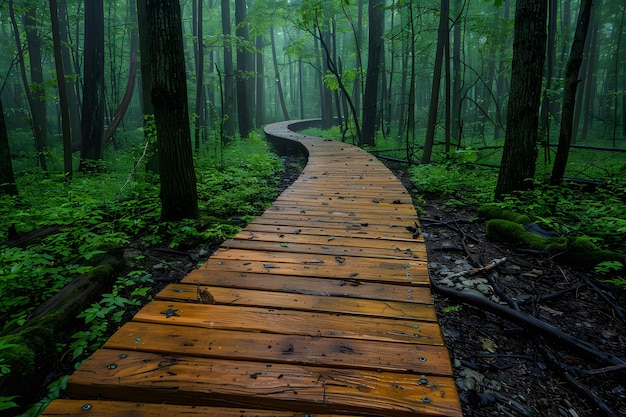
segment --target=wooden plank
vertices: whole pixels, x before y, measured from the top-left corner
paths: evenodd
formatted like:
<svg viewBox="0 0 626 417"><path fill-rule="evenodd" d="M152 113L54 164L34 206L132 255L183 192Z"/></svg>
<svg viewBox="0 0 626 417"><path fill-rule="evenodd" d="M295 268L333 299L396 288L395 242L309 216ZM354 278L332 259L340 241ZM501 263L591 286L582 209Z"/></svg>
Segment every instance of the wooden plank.
<svg viewBox="0 0 626 417"><path fill-rule="evenodd" d="M372 340L332 338L325 338L316 336L208 329L131 321L127 323L110 337L103 347L108 349L131 350L164 354L175 352L180 355L244 361L254 361L337 368L361 369L375 371L446 376L453 375L446 347L438 345L393 343ZM185 310L178 310L175 314L185 315Z"/></svg>
<svg viewBox="0 0 626 417"><path fill-rule="evenodd" d="M234 361L173 355L164 355L141 352L103 349L97 352L69 378L67 392L71 398L101 398L124 401L171 403L182 405L248 407L258 407L259 403L266 407L310 413L327 413L336 410L358 414L386 416L441 416L462 417L453 378L382 372L257 362Z"/></svg>
<svg viewBox="0 0 626 417"><path fill-rule="evenodd" d="M41 416L54 417L62 416L75 417L173 417L179 416L196 417L303 417L303 412L234 408L199 406L187 406L167 404L157 404L115 401L89 400L76 400L60 399L54 401L44 412ZM316 414L316 417L358 417L354 416L333 414Z"/></svg>
<svg viewBox="0 0 626 417"><path fill-rule="evenodd" d="M379 269L368 267L362 267L358 265L352 265L348 268L341 268L331 264L316 264L313 259L310 263L274 262L269 262L246 260L235 260L211 258L199 269L208 269L218 274L225 272L255 273L259 274L270 273L277 275L283 275L307 277L313 277L346 280L356 279L367 282L394 283L400 285L429 286L430 282L426 265L409 269Z"/></svg>
<svg viewBox="0 0 626 417"><path fill-rule="evenodd" d="M432 296L429 288L423 287L411 287L372 282L367 282L354 278L345 280L270 274L254 274L235 272L224 272L217 274L207 269L197 269L190 272L180 283L194 285L198 284L207 286L237 288L254 290L283 292L295 294L303 294L321 296L329 296L402 301L428 304L432 304ZM189 291L195 291L198 289L190 287Z"/></svg>
<svg viewBox="0 0 626 417"><path fill-rule="evenodd" d="M324 224L320 224L316 227L303 227L299 224L293 225L285 225L277 220L268 221L267 219L257 218L252 223L248 224L242 233L248 233L248 236L253 238L257 232L265 232L283 234L290 234L310 236L324 236L327 238L348 237L362 239L371 239L423 244L424 241L421 235L417 238L413 238L411 234L407 232L406 228L397 226L388 226L378 227L375 225L368 225L367 229L361 225L351 226L338 225L333 223ZM396 243L400 245L405 243Z"/></svg>
<svg viewBox="0 0 626 417"><path fill-rule="evenodd" d="M398 248L385 249L373 247L352 246L344 245L344 246L320 244L314 245L305 243L289 242L284 239L272 242L269 242L257 239L231 239L224 242L221 247L228 250L236 249L241 250L268 252L280 252L319 255L329 255L339 257L361 257L382 259L403 260L421 260L426 258L425 250L420 254L409 250L401 250ZM300 237L299 241L306 241L305 237ZM354 244L359 242L351 242Z"/></svg>
<svg viewBox="0 0 626 417"><path fill-rule="evenodd" d="M143 307L134 317L133 321L212 329L288 334L315 337L371 340L379 341L418 344L443 345L440 329L436 323L425 321L341 315L330 313L322 313L249 307L197 304L156 300Z"/></svg>
<svg viewBox="0 0 626 417"><path fill-rule="evenodd" d="M395 239L388 239L384 237L380 237L376 239L362 237L358 235L336 236L332 234L332 230L325 231L323 235L310 233L301 229L292 228L288 231L276 230L276 228L256 231L246 228L245 230L236 235L233 239L238 240L251 240L267 242L286 243L295 243L300 244L304 243L329 247L364 248L370 248L403 253L407 255L414 254L418 256L426 256L426 248L425 244L416 240L406 241L407 240L399 241ZM225 241L228 244L232 241Z"/></svg>
<svg viewBox="0 0 626 417"><path fill-rule="evenodd" d="M260 307L304 311L329 312L339 314L347 314L363 316L401 318L428 321L435 321L436 317L432 304L423 304L400 301L387 301L336 297L261 291L205 286L201 286L202 290L209 292L217 304L222 305ZM160 300L169 300L183 302L193 302L197 300L197 286L181 284L170 284L155 297Z"/></svg>

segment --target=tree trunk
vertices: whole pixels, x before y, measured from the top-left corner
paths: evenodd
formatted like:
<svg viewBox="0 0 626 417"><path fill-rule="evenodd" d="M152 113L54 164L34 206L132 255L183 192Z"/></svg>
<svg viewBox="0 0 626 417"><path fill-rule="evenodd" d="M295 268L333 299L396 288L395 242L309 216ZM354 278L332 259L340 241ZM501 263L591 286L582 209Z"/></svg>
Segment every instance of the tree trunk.
<svg viewBox="0 0 626 417"><path fill-rule="evenodd" d="M96 169L94 162L103 159L104 141L104 118L105 106L104 83L104 19L103 0L86 0L85 5L84 81L82 117L82 140L80 170L89 171Z"/></svg>
<svg viewBox="0 0 626 417"><path fill-rule="evenodd" d="M31 82L30 87L33 100L33 121L34 127L39 133L41 142L46 146L48 141L47 136L46 94L44 85L41 50L41 42L37 28L37 8L31 3L26 3L27 9L23 20L26 36L30 65L30 70Z"/></svg>
<svg viewBox="0 0 626 417"><path fill-rule="evenodd" d="M15 17L13 0L9 0L9 11L15 39L17 52L19 59L20 72L31 115L31 118L36 150L39 163L44 172L48 171L45 152L45 137L42 135L44 130L40 127L46 125L36 120L35 119L37 113L35 99L31 92L26 73L26 69L24 59L24 51L21 42L17 24Z"/></svg>
<svg viewBox="0 0 626 417"><path fill-rule="evenodd" d="M562 180L565 172L573 130L573 122L575 109L576 95L576 91L579 81L578 77L583 57L584 46L587 35L590 19L592 0L583 0L580 5L580 10L578 16L578 21L569 57L566 65L565 78L565 86L563 100L560 131L559 136L559 143L550 180L551 185L558 185Z"/></svg>
<svg viewBox="0 0 626 417"><path fill-rule="evenodd" d="M15 180L13 169L9 143L3 108L1 98L0 101L0 195L18 195L18 191Z"/></svg>
<svg viewBox="0 0 626 417"><path fill-rule="evenodd" d="M444 51L449 38L448 32L449 0L442 0L441 5L440 18L438 32L438 38L436 52L432 86L430 104L427 123L427 129L423 153L421 163L426 164L430 163L433 148L438 109L438 105L441 77L443 58Z"/></svg>
<svg viewBox="0 0 626 417"><path fill-rule="evenodd" d="M461 25L460 19L463 8L460 0L455 0L455 12L460 14L456 18L453 30L452 63L452 78L451 131L451 135L459 147L461 143L462 126L461 113L461 97L462 93L461 88L462 83L461 80Z"/></svg>
<svg viewBox="0 0 626 417"><path fill-rule="evenodd" d="M67 98L67 102L70 120L70 133L72 141L72 149L79 149L81 145L80 140L81 130L80 107L80 100L76 90L77 82L72 81L72 75L74 75L70 48L69 47L68 24L68 13L66 0L58 0L57 5L59 24L59 31L61 46L62 61L65 78Z"/></svg>
<svg viewBox="0 0 626 417"><path fill-rule="evenodd" d="M252 120L252 115L249 106L248 81L248 56L247 47L249 40L249 33L247 24L245 23L246 17L246 0L235 0L235 16L237 43L237 75L236 79L237 89L237 110L239 133L241 138L246 138L253 129Z"/></svg>
<svg viewBox="0 0 626 417"><path fill-rule="evenodd" d="M495 194L496 200L500 200L504 195L516 190L525 189L530 186L527 180L535 178L536 146L538 134L538 115L541 96L543 69L546 47L546 25L547 5L545 0L523 0L516 3L511 85L507 117L507 126L504 149Z"/></svg>
<svg viewBox="0 0 626 417"><path fill-rule="evenodd" d="M264 80L265 76L264 71L263 39L262 35L256 35L256 50L257 48L256 57L256 106L255 110L256 116L255 121L255 125L258 129L263 126L265 122L265 110L266 106L265 99L265 85Z"/></svg>
<svg viewBox="0 0 626 417"><path fill-rule="evenodd" d="M370 0L368 8L369 22L369 31L368 62L363 103L363 112L362 135L360 139L361 146L373 146L375 142L376 123L378 115L378 95L380 71L383 57L384 8L385 0Z"/></svg>
<svg viewBox="0 0 626 417"><path fill-rule="evenodd" d="M152 70L152 79L151 96L154 107L158 149L159 149L160 196L162 205L161 220L166 221L177 221L187 218L196 218L198 214L196 183L189 123L185 60L184 54L180 5L178 0L139 0L146 12L147 32L140 33L141 37L150 36L150 66Z"/></svg>
<svg viewBox="0 0 626 417"><path fill-rule="evenodd" d="M223 91L222 114L222 121L224 128L222 140L225 144L234 137L235 133L234 91L234 77L232 53L232 36L230 12L230 0L221 0L221 8L222 30L224 37L223 54L224 64L223 62L224 80Z"/></svg>
<svg viewBox="0 0 626 417"><path fill-rule="evenodd" d="M280 103L284 119L289 120L288 110L287 109L284 96L282 85L280 78L280 74L277 59L276 48L273 25L270 25L269 29L270 33L270 37L273 63L274 67L275 77Z"/></svg>
<svg viewBox="0 0 626 417"><path fill-rule="evenodd" d="M196 84L195 107L194 133L195 151L199 152L200 145L201 131L205 123L204 114L205 101L204 88L204 63L203 24L203 0L197 0L196 19L196 35L197 39L196 58Z"/></svg>
<svg viewBox="0 0 626 417"><path fill-rule="evenodd" d="M59 21L57 0L50 0L49 3L51 18L51 25L53 41L54 56L56 71L59 96L59 104L61 112L62 135L63 141L64 171L65 176L69 178L73 175L71 124L68 99L67 94L67 84L66 84L63 64L61 39L59 29L60 23Z"/></svg>

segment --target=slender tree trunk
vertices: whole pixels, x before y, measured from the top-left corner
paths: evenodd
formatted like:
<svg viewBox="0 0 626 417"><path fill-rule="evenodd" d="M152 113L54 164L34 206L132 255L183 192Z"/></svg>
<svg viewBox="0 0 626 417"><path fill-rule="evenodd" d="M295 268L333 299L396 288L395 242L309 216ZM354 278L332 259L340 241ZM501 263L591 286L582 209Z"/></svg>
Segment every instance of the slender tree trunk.
<svg viewBox="0 0 626 417"><path fill-rule="evenodd" d="M72 143L69 107L67 92L67 85L65 81L65 77L63 64L61 38L59 31L60 24L59 20L57 2L56 0L49 0L50 13L51 17L51 27L52 31L54 55L58 89L59 95L59 104L61 112L62 135L63 141L64 173L67 178L71 178L73 173L72 154Z"/></svg>
<svg viewBox="0 0 626 417"><path fill-rule="evenodd" d="M552 84L554 76L554 70L556 62L556 41L557 9L557 0L548 0L548 17L547 58L545 72L545 85L541 107L541 113L539 121L546 140L545 149L549 149L547 145L550 140L550 123L553 112L552 105L553 99Z"/></svg>
<svg viewBox="0 0 626 417"><path fill-rule="evenodd" d="M266 105L265 100L265 82L264 65L263 42L263 35L257 35L256 38L256 95L256 122L255 126L259 128L263 126L265 122L265 109Z"/></svg>
<svg viewBox="0 0 626 417"><path fill-rule="evenodd" d="M196 60L196 84L195 107L194 133L195 151L199 152L200 146L201 130L205 124L204 115L205 97L204 92L204 58L203 27L203 0L197 0L197 7L196 11L197 15L196 22L197 39Z"/></svg>
<svg viewBox="0 0 626 417"><path fill-rule="evenodd" d="M34 127L39 133L40 139L45 147L48 143L46 105L46 94L44 85L43 74L41 48L41 42L37 28L37 7L32 3L26 3L27 7L26 13L23 19L30 61L30 70L31 82L30 87L33 100L33 121Z"/></svg>
<svg viewBox="0 0 626 417"><path fill-rule="evenodd" d="M226 143L235 136L234 89L234 74L232 54L232 35L230 11L230 0L221 0L221 7L222 31L224 36L223 55L224 62L223 66L224 78L222 112L222 116L224 127L224 137L221 139Z"/></svg>
<svg viewBox="0 0 626 417"><path fill-rule="evenodd" d="M578 17L578 21L569 57L566 65L565 78L565 83L559 139L559 144L550 180L551 185L559 184L562 180L565 172L573 130L573 124L576 96L576 91L579 81L578 77L583 57L584 46L587 35L590 19L592 0L582 0Z"/></svg>
<svg viewBox="0 0 626 417"><path fill-rule="evenodd" d="M269 29L270 33L270 37L272 53L272 58L274 67L275 77L279 99L284 119L285 120L289 120L289 116L286 104L281 81L280 78L280 74L277 57L276 48L273 25L270 25Z"/></svg>
<svg viewBox="0 0 626 417"><path fill-rule="evenodd" d="M525 0L516 2L511 87L507 116L507 128L502 160L495 192L495 200L500 200L504 195L516 190L525 189L532 185L527 181L534 178L535 170L539 107L541 98L542 80L546 46L546 25L547 5L545 0Z"/></svg>
<svg viewBox="0 0 626 417"><path fill-rule="evenodd" d="M180 4L178 0L139 0L139 3L145 3L142 8L146 11L147 32L140 33L141 37L150 36L150 64L152 71L152 86L150 90L155 112L155 118L159 153L160 195L162 206L161 218L165 221L176 221L186 218L197 218L198 212L196 182L189 122L185 59L184 54Z"/></svg>
<svg viewBox="0 0 626 417"><path fill-rule="evenodd" d="M380 71L383 57L384 8L385 0L370 0L368 8L369 20L369 32L368 63L363 104L363 112L362 135L360 142L361 146L373 146L375 143L376 124L378 111L378 95Z"/></svg>
<svg viewBox="0 0 626 417"><path fill-rule="evenodd" d="M455 0L455 11L458 15L455 21L453 29L452 65L452 80L451 127L451 135L455 140L459 147L461 143L462 124L461 113L461 84L462 86L461 77L461 21L462 5L461 0Z"/></svg>
<svg viewBox="0 0 626 417"><path fill-rule="evenodd" d="M449 36L448 31L449 5L449 0L442 0L441 4L440 19L438 33L438 37L434 69L430 104L428 116L426 136L421 163L426 164L430 163L434 142L438 109L438 105L440 88L442 67L443 56Z"/></svg>
<svg viewBox="0 0 626 417"><path fill-rule="evenodd" d="M77 82L72 81L72 78L79 78L77 77L70 77L74 74L71 55L71 51L69 47L68 14L66 0L57 1L59 24L59 32L61 44L62 61L65 78L67 97L67 102L70 120L70 128L72 144L72 149L79 149L81 145L80 140L81 130L80 107L80 100L76 90Z"/></svg>
<svg viewBox="0 0 626 417"><path fill-rule="evenodd" d="M19 59L20 72L31 115L32 125L35 143L35 147L39 163L44 172L48 172L47 164L46 161L45 138L43 134L44 129L40 127L45 125L39 121L35 121L36 113L37 115L35 100L31 92L26 73L26 69L24 59L24 55L14 11L14 4L13 0L9 0L9 11L15 39L17 52Z"/></svg>
<svg viewBox="0 0 626 417"><path fill-rule="evenodd" d="M18 195L18 191L14 175L7 131L2 102L0 98L0 195Z"/></svg>
<svg viewBox="0 0 626 417"><path fill-rule="evenodd" d="M237 109L239 133L242 138L248 137L253 128L252 121L252 114L249 107L248 76L248 58L247 45L249 41L249 36L247 24L245 23L246 17L246 0L235 0L235 16L237 43L237 75L236 79L237 89Z"/></svg>

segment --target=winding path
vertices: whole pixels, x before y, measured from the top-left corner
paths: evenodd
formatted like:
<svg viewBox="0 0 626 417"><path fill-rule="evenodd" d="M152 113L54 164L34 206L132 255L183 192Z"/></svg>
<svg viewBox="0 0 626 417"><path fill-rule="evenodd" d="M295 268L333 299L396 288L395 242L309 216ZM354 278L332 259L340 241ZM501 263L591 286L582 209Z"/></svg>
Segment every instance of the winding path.
<svg viewBox="0 0 626 417"><path fill-rule="evenodd" d="M178 283L169 285L70 377L66 399L54 401L45 412L45 416L274 416L339 415L364 416L462 416L448 353L441 336L430 292L425 248L410 195L390 171L369 154L348 144L302 135L291 130L310 122L280 122L264 128L269 139L306 150L309 162L299 178L277 198L273 205L235 237L225 242L207 262Z"/></svg>

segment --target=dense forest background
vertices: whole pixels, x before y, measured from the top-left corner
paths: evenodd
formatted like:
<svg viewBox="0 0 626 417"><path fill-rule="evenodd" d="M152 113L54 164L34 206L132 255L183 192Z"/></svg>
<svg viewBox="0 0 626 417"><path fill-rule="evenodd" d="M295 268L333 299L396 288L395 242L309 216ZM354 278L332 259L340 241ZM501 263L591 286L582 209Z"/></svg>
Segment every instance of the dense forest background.
<svg viewBox="0 0 626 417"><path fill-rule="evenodd" d="M532 215L544 226L564 236L585 235L585 245L605 252L589 258L619 286L624 286L626 133L626 10L622 1L556 0L481 1L341 0L0 0L1 93L0 98L0 323L0 410L24 406L34 399L14 396L9 389L45 372L43 364L61 356L79 362L106 338L106 332L149 295L152 276L139 265L145 254L128 255L128 246L166 245L172 250L208 245L231 235L271 203L283 164L263 139L260 128L271 121L318 118L324 135L362 146L383 158L417 166L408 169L419 192L440 191L450 207L496 201ZM110 276L105 298L86 298L75 313L82 323L55 327L60 317L39 306L89 273ZM64 378L53 381L44 397L58 395ZM37 416L45 399L26 414Z"/></svg>

